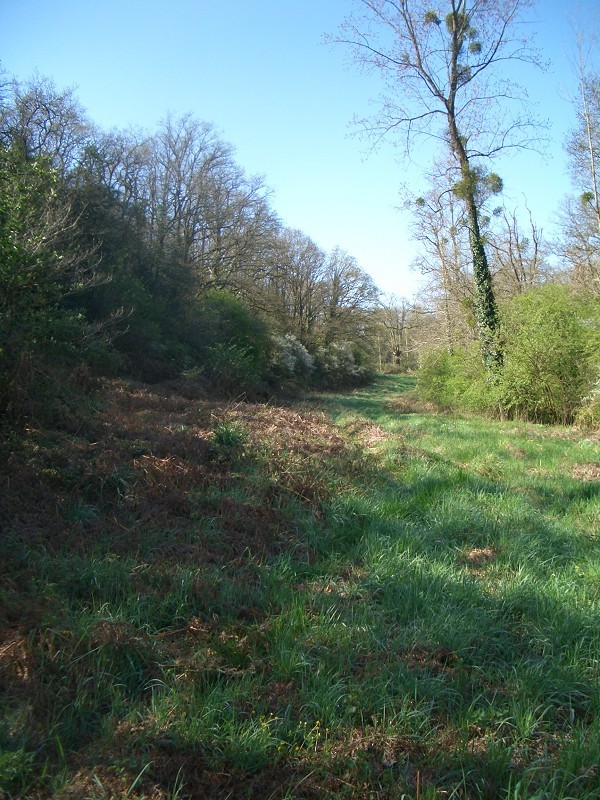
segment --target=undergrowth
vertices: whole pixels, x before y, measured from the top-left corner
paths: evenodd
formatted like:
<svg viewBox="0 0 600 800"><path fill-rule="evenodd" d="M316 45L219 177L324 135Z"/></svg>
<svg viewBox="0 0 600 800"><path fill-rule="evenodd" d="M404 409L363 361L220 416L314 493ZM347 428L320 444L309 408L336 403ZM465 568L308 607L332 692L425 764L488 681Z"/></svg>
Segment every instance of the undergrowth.
<svg viewBox="0 0 600 800"><path fill-rule="evenodd" d="M472 420L428 413L411 399L412 380L395 375L347 396L329 395L291 406L212 403L159 389L113 382L104 393L102 410L74 433L36 428L5 438L0 456L0 796L7 798L420 798L600 798L599 670L600 566L598 552L600 456L598 438L572 429Z"/></svg>

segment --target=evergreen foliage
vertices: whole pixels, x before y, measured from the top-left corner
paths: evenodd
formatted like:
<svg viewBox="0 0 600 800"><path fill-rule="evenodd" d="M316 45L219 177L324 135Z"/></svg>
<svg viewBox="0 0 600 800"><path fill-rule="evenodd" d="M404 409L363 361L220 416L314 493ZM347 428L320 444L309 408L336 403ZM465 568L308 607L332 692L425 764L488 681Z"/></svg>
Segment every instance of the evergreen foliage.
<svg viewBox="0 0 600 800"><path fill-rule="evenodd" d="M94 282L94 256L82 249L77 234L77 228L62 180L48 158L42 155L27 160L18 148L0 145L0 369L3 379L0 389L0 409L9 409L27 397L35 385L40 395L52 384L51 371L58 365L72 366L83 356L93 357L96 334L74 299Z"/></svg>

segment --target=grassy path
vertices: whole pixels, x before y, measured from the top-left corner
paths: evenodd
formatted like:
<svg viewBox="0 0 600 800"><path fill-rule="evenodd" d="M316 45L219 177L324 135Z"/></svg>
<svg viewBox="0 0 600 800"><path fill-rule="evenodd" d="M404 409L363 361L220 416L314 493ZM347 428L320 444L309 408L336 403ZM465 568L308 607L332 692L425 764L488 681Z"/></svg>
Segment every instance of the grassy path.
<svg viewBox="0 0 600 800"><path fill-rule="evenodd" d="M389 377L349 398L327 398L326 404L339 425L367 438L389 477L377 490L346 497L341 504L365 523L360 556L379 599L379 610L393 636L386 649L405 654L402 678L394 677L416 701L410 706L425 741L432 737L441 760L462 774L464 792L478 796L600 797L600 745L598 719L600 560L600 451L598 439L563 429L416 414L397 391L407 387L407 380ZM457 791L456 774L451 768L440 784ZM362 422L366 417L389 435L380 437ZM406 654L413 657L412 669L406 670Z"/></svg>
<svg viewBox="0 0 600 800"><path fill-rule="evenodd" d="M460 419L423 413L410 400L411 379L388 377L346 396L324 396L298 407L219 405L147 390L114 389L97 423L74 434L30 430L19 444L8 442L2 455L0 570L0 798L329 798L545 798L600 798L600 455L598 439L565 429Z"/></svg>

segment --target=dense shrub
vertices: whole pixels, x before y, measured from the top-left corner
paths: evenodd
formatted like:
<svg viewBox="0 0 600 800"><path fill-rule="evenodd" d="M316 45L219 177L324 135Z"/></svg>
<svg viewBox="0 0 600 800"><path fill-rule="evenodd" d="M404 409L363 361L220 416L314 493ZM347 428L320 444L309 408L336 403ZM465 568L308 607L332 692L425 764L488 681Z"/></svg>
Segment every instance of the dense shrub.
<svg viewBox="0 0 600 800"><path fill-rule="evenodd" d="M461 409L479 413L496 413L498 402L494 384L490 382L489 377L485 371L478 346L474 344L467 348L458 348L451 352L442 349L431 351L424 357L419 373L418 391L420 398L435 405L441 409Z"/></svg>
<svg viewBox="0 0 600 800"><path fill-rule="evenodd" d="M577 410L575 417L575 421L582 427L591 429L600 428L600 376L597 381L593 384L588 395L584 397L581 405Z"/></svg>
<svg viewBox="0 0 600 800"><path fill-rule="evenodd" d="M445 409L450 408L549 423L570 423L576 418L587 419L590 425L597 418L599 401L594 381L600 365L595 365L594 356L599 352L598 333L600 316L597 306L575 295L564 287L549 285L515 297L506 304L502 311L502 326L504 341L504 366L494 374L484 370L477 347L458 349L451 354L445 351L432 351L424 358L419 374L419 390L421 398Z"/></svg>
<svg viewBox="0 0 600 800"><path fill-rule="evenodd" d="M600 296L596 295L589 300L587 311L584 322L590 345L590 365L592 377L588 390L583 398L582 403L576 414L576 422L583 427L592 428L600 428Z"/></svg>
<svg viewBox="0 0 600 800"><path fill-rule="evenodd" d="M592 331L589 324L589 311L586 304L565 287L549 285L515 297L507 305L503 312L503 326L506 344L504 365L498 389L501 405L510 415L538 422L570 423L590 390L592 381L591 346Z"/></svg>
<svg viewBox="0 0 600 800"><path fill-rule="evenodd" d="M85 316L73 303L73 297L94 281L93 260L90 253L81 250L76 236L67 194L58 175L45 157L26 159L18 150L0 147L0 372L3 378L0 388L0 412L20 416L24 402L32 395L44 396L46 403L56 386L57 369L71 370L92 348L97 358L102 347L99 332L89 325Z"/></svg>
<svg viewBox="0 0 600 800"><path fill-rule="evenodd" d="M272 347L270 359L270 368L275 381L284 384L288 384L300 380L305 380L314 372L315 362L314 358L297 338L289 333L283 336L275 334L271 337Z"/></svg>
<svg viewBox="0 0 600 800"><path fill-rule="evenodd" d="M194 308L194 329L190 341L194 345L199 364L203 367L204 373L214 390L224 395L237 397L243 394L255 394L266 391L272 347L272 343L268 328L261 318L249 310L239 298L227 291L214 290L206 293Z"/></svg>
<svg viewBox="0 0 600 800"><path fill-rule="evenodd" d="M363 353L351 342L334 342L328 345L319 347L315 354L316 380L323 385L332 388L346 386L361 385L371 380L373 373Z"/></svg>
<svg viewBox="0 0 600 800"><path fill-rule="evenodd" d="M448 409L458 405L458 400L452 389L451 382L455 367L451 353L444 349L430 351L423 358L418 377L418 390L420 398L431 403L442 409Z"/></svg>

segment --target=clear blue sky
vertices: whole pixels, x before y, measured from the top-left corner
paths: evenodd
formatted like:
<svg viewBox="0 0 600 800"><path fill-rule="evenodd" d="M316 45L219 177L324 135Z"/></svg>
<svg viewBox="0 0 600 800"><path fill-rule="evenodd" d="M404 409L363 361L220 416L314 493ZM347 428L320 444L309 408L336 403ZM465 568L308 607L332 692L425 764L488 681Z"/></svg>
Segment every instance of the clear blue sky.
<svg viewBox="0 0 600 800"><path fill-rule="evenodd" d="M302 230L327 251L337 245L354 255L383 291L410 298L419 284L419 275L409 268L416 251L408 237L408 218L398 211L400 184L407 179L419 186L419 170L398 163L399 152L390 145L370 154L368 144L352 135L352 116L368 114L381 88L375 77L364 76L348 65L344 50L322 44L324 33L333 33L355 4L351 0L7 0L0 0L0 61L7 74L24 80L35 72L54 80L58 88L76 87L78 98L92 120L105 129L136 127L152 130L167 113L191 113L214 124L223 138L234 146L238 163L250 174L262 174L274 192L273 205L285 224ZM561 199L570 188L562 145L574 117L566 96L573 82L568 57L573 50L569 20L577 6L563 0L540 0L535 15L538 46L552 63L549 71L528 84L532 100L540 104L540 113L552 121L552 142L545 160L530 154L494 167L503 176L507 193L515 204L526 198L536 221L548 234ZM579 5L585 20L600 20L599 0L583 0Z"/></svg>

